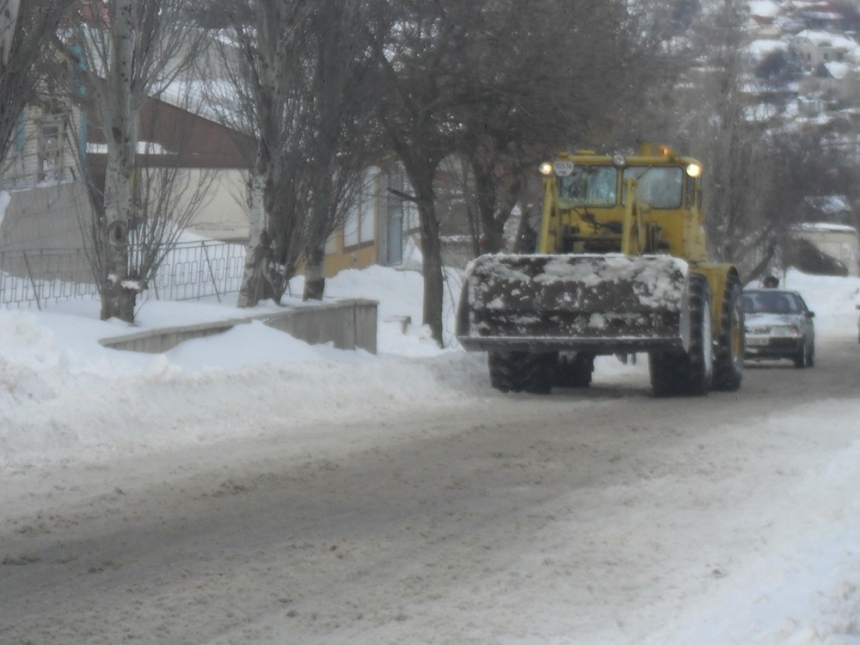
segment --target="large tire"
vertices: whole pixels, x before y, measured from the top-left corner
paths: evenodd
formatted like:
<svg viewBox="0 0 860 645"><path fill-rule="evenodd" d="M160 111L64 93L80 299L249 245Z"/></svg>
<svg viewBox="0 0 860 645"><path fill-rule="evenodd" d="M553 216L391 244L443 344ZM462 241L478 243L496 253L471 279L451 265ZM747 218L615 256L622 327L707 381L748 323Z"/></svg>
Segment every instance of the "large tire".
<svg viewBox="0 0 860 645"><path fill-rule="evenodd" d="M590 354L578 353L573 359L569 359L565 356L561 357L558 362L555 382L559 387L578 388L587 388L591 384L594 367L594 356Z"/></svg>
<svg viewBox="0 0 860 645"><path fill-rule="evenodd" d="M714 353L714 371L712 388L716 390L729 391L738 391L742 382L745 345L744 320L744 310L740 282L738 276L733 273L728 276L725 286L722 303L722 311L720 323L720 328Z"/></svg>
<svg viewBox="0 0 860 645"><path fill-rule="evenodd" d="M550 392L555 379L555 367L558 360L558 353L498 352L488 352L488 363L491 385L496 389L503 392L526 392L536 394L546 394Z"/></svg>
<svg viewBox="0 0 860 645"><path fill-rule="evenodd" d="M688 281L689 323L690 341L688 351L680 350L657 351L649 353L649 364L652 388L655 396L659 397L678 396L701 396L707 394L710 388L713 375L713 345L711 315L710 292L706 278L700 274L691 273Z"/></svg>
<svg viewBox="0 0 860 645"><path fill-rule="evenodd" d="M810 346L808 355L807 356L806 366L810 368L815 367L815 344L813 340Z"/></svg>
<svg viewBox="0 0 860 645"><path fill-rule="evenodd" d="M522 391L534 394L549 394L556 379L555 375L558 359L558 352L553 353L527 354L522 368Z"/></svg>
<svg viewBox="0 0 860 645"><path fill-rule="evenodd" d="M488 352L488 363L490 380L492 387L502 392L518 392L522 390L520 367L524 353L514 352Z"/></svg>

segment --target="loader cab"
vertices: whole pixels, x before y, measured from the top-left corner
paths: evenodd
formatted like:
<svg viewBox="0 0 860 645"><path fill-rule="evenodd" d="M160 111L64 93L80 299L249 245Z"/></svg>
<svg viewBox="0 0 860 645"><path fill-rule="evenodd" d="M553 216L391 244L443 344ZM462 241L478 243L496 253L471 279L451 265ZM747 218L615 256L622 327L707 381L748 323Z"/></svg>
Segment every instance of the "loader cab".
<svg viewBox="0 0 860 645"><path fill-rule="evenodd" d="M617 155L609 156L597 155L590 151L579 151L575 154L563 154L554 162L541 165L545 190L543 224L538 249L540 253L667 253L696 260L705 256L703 224L700 211L701 195L701 165L695 160L666 153L630 156ZM628 196L628 190L636 191L633 204Z"/></svg>

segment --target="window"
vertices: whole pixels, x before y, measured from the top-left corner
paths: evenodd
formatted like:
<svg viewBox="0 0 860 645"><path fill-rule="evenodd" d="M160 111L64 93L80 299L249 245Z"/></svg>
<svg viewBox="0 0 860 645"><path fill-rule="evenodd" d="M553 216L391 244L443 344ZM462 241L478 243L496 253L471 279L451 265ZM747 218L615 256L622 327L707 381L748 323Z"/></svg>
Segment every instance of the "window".
<svg viewBox="0 0 860 645"><path fill-rule="evenodd" d="M328 255L337 252L337 240L334 234L327 239L325 247L325 253Z"/></svg>
<svg viewBox="0 0 860 645"><path fill-rule="evenodd" d="M378 169L372 168L365 172L362 184L357 191L352 204L348 209L346 221L344 227L344 247L351 247L372 242L376 239L377 183Z"/></svg>
<svg viewBox="0 0 860 645"><path fill-rule="evenodd" d="M62 116L51 116L38 120L38 166L37 170L38 176L38 181L58 181L62 179L62 145L64 121Z"/></svg>
<svg viewBox="0 0 860 645"><path fill-rule="evenodd" d="M616 205L617 195L617 170L610 166L577 166L571 175L559 178L559 193L561 201L567 205L581 206L610 207Z"/></svg>
<svg viewBox="0 0 860 645"><path fill-rule="evenodd" d="M804 311L805 309L801 301L792 294L777 292L755 292L744 295L744 308L747 313L774 313L778 314L799 313Z"/></svg>
<svg viewBox="0 0 860 645"><path fill-rule="evenodd" d="M681 207L683 180L683 170L678 167L667 167L650 166L646 167L629 167L624 170L624 180L631 179L636 179L640 199L654 209L676 209Z"/></svg>

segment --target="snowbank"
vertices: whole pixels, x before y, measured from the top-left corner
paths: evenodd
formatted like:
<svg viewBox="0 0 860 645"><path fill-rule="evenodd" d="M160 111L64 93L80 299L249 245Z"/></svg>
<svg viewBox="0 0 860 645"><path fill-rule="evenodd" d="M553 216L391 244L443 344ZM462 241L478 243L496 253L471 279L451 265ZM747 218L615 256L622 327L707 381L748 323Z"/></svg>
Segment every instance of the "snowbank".
<svg viewBox="0 0 860 645"><path fill-rule="evenodd" d="M97 302L68 302L49 311L0 311L0 481L16 483L15 491L37 478L53 484L54 465L97 463L263 435L295 438L318 422L331 429L318 441L349 442L349 423L442 409L465 409L490 395L484 355L437 347L421 324L422 282L418 273L373 267L362 271L346 271L328 283L328 296L369 298L380 301L380 356L308 345L256 322L219 335L187 342L161 355L127 353L100 347L97 339L139 329L116 321L100 322ZM687 510L701 534L747 530L772 514L778 525L768 529L768 536L786 536L749 561L731 562L733 575L723 576L722 564L713 565L714 596L690 599L685 590L702 588L697 573L681 569L659 572L663 582L630 579L629 593L651 594L655 585L666 593L673 619L634 642L710 645L753 642L837 645L860 642L860 563L856 543L859 532L860 443L848 445L796 477L789 491L777 467L793 468L770 453L787 425L800 437L825 419L830 430L844 428L840 436L854 436L859 400L821 401L802 409L737 424L678 447L656 473L631 486L610 487L595 498L591 486L578 493L584 520L542 536L542 558L524 561L518 552L510 556L533 573L521 584L498 578L505 593L462 591L463 607L475 598L474 615L513 625L519 618L504 608L517 606L547 637L539 642L578 642L567 595L546 595L547 562L572 560L591 529L613 523L605 508L626 509L623 499L656 500ZM752 485L803 510L790 514L765 504L749 508L748 478L739 467L714 481L703 471L700 486L723 486L721 526L696 506L696 492L677 484L694 462L683 451L717 450L729 456L743 437L764 437L761 456L774 462L774 474ZM855 338L860 279L816 277L790 270L783 286L799 291L816 313L816 326L823 341ZM238 311L228 304L147 302L138 313L138 324L146 328L236 317ZM623 365L612 357L599 358L595 378L647 383L646 363ZM459 274L449 274L445 303L446 326L451 329L459 288ZM652 625L648 603L629 615L630 624ZM655 532L644 530L628 534L647 553ZM669 544L669 548L695 552L698 560L707 554L701 543ZM605 642L632 642L607 620ZM626 525L649 527L654 517L641 517ZM291 285L293 295L301 293L301 278ZM564 579L557 576L552 584L564 590ZM565 400L560 415L572 413ZM23 496L9 506L29 503ZM404 333L401 321L411 319Z"/></svg>
<svg viewBox="0 0 860 645"><path fill-rule="evenodd" d="M240 326L222 335L186 342L164 354L152 356L103 348L98 339L152 328L236 318L238 310L229 303L148 301L140 308L135 328L115 320L103 322L98 319L98 302L73 300L45 312L0 309L0 469L16 469L68 460L96 460L118 455L232 437L248 415L260 416L259 433L285 420L297 426L327 419L333 423L432 406L454 406L489 393L484 356L460 351L451 333L462 274L452 272L447 275L444 309L448 349L440 349L420 323L423 297L422 276L416 272L374 267L363 270L349 270L328 281L327 297L358 297L379 301L379 356L307 344L258 323ZM855 337L858 328L855 304L860 296L860 279L810 276L791 270L785 280L786 288L799 290L815 313L818 336ZM611 357L599 358L597 371L614 379L633 374L641 379L645 364L624 366ZM302 292L302 277L291 283L291 300ZM258 313L276 308L271 302L244 313Z"/></svg>

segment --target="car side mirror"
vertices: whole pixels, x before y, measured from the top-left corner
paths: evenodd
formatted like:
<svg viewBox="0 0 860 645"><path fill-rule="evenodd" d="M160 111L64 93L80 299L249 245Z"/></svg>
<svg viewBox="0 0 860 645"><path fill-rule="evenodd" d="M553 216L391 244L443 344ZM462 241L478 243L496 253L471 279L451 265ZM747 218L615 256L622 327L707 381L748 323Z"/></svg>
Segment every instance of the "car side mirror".
<svg viewBox="0 0 860 645"><path fill-rule="evenodd" d="M815 317L815 313L811 311L807 311L805 314L807 318L813 318Z"/></svg>

